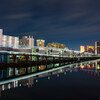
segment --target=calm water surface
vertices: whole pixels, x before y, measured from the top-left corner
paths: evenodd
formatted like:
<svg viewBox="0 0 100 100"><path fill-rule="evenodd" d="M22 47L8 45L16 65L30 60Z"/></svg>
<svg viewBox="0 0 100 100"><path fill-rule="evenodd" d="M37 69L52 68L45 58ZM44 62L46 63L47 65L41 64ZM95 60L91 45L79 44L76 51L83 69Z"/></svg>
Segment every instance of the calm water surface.
<svg viewBox="0 0 100 100"><path fill-rule="evenodd" d="M1 86L1 95L0 100L100 100L100 78L99 76L100 62L99 60L95 60L97 61L94 61L78 64L63 68L63 67L61 68L50 72L42 73L38 75L24 79L11 83L10 82L4 85L3 83ZM18 76L18 73L22 74L25 72L24 69L20 69L20 72L16 71ZM7 76L2 76L2 71L0 72L1 76L1 81L2 79L3 78ZM45 66L40 68L41 71ZM28 69L28 71L31 70L33 69ZM10 68L10 73L12 73ZM13 86L14 84L16 86ZM12 83L13 85L11 85ZM3 89L5 90L2 90Z"/></svg>

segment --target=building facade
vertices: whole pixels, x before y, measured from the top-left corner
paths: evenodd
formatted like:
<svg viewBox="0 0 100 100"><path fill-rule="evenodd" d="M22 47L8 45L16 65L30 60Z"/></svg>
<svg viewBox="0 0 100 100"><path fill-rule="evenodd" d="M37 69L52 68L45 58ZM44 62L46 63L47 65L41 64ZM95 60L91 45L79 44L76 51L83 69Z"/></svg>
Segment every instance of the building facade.
<svg viewBox="0 0 100 100"><path fill-rule="evenodd" d="M34 47L34 38L29 36L23 36L21 40L20 38L19 45L22 47Z"/></svg>
<svg viewBox="0 0 100 100"><path fill-rule="evenodd" d="M65 44L57 43L53 43L55 42L51 43L49 43L48 42L47 47L57 48L64 49L66 48L66 45Z"/></svg>
<svg viewBox="0 0 100 100"><path fill-rule="evenodd" d="M95 42L95 52L96 56L98 54L100 54L100 42Z"/></svg>
<svg viewBox="0 0 100 100"><path fill-rule="evenodd" d="M39 39L37 40L36 41L37 47L44 47L45 45L45 40Z"/></svg>
<svg viewBox="0 0 100 100"><path fill-rule="evenodd" d="M89 52L94 53L94 46L87 45L86 51Z"/></svg>
<svg viewBox="0 0 100 100"><path fill-rule="evenodd" d="M6 35L3 35L3 31L4 30L0 29L0 45L6 47L4 46L9 47L15 47L15 48L19 46L19 37L10 36Z"/></svg>
<svg viewBox="0 0 100 100"><path fill-rule="evenodd" d="M3 35L2 42L3 47L4 46L11 47L15 47L15 48L19 46L19 37L15 37L11 36Z"/></svg>
<svg viewBox="0 0 100 100"><path fill-rule="evenodd" d="M86 49L85 46L80 46L80 50L81 54L83 51L84 53Z"/></svg>

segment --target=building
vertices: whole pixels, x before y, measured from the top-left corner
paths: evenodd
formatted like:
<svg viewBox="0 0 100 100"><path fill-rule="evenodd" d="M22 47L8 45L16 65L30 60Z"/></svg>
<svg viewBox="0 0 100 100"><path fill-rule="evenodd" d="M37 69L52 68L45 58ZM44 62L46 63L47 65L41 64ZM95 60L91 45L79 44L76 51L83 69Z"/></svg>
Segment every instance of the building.
<svg viewBox="0 0 100 100"><path fill-rule="evenodd" d="M66 48L66 45L65 44L57 43L53 43L55 42L51 43L49 43L48 42L47 47L57 48L64 49Z"/></svg>
<svg viewBox="0 0 100 100"><path fill-rule="evenodd" d="M45 40L39 39L37 41L36 39L37 47L44 47L45 45Z"/></svg>
<svg viewBox="0 0 100 100"><path fill-rule="evenodd" d="M19 46L19 37L10 36L6 35L3 35L3 31L4 30L0 29L0 45L2 46L11 47L15 47L15 48Z"/></svg>
<svg viewBox="0 0 100 100"><path fill-rule="evenodd" d="M89 52L94 53L94 46L87 45L86 51Z"/></svg>
<svg viewBox="0 0 100 100"><path fill-rule="evenodd" d="M81 53L86 51L86 50L85 46L80 46L80 51Z"/></svg>
<svg viewBox="0 0 100 100"><path fill-rule="evenodd" d="M15 48L19 46L19 37L15 37L11 36L3 35L2 42L3 47L4 46L11 47L15 47Z"/></svg>
<svg viewBox="0 0 100 100"><path fill-rule="evenodd" d="M0 45L2 45L2 43L3 31L4 30L0 29Z"/></svg>
<svg viewBox="0 0 100 100"><path fill-rule="evenodd" d="M95 42L95 52L96 56L98 54L100 54L100 42Z"/></svg>
<svg viewBox="0 0 100 100"><path fill-rule="evenodd" d="M28 36L23 36L21 40L20 38L19 45L22 47L34 47L34 39L32 35L32 37Z"/></svg>

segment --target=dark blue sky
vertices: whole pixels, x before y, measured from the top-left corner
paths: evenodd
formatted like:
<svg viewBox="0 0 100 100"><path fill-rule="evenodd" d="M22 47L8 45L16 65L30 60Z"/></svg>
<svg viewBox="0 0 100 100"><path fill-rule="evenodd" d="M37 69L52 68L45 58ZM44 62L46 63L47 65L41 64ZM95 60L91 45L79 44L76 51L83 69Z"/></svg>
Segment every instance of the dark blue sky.
<svg viewBox="0 0 100 100"><path fill-rule="evenodd" d="M78 50L80 45L85 45L89 44L90 45L94 45L94 42L100 40L100 0L0 0L0 28L4 29L4 34L17 36L28 35L28 34L33 35L35 39L40 38L44 39L46 40L46 44L49 42L56 42L65 43L69 48L73 48Z"/></svg>

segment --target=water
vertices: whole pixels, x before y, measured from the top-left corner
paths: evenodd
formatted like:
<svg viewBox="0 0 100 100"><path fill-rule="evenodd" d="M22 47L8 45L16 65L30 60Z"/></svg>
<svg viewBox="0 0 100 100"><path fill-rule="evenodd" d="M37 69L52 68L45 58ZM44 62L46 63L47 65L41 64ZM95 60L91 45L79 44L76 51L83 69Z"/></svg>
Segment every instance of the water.
<svg viewBox="0 0 100 100"><path fill-rule="evenodd" d="M45 70L46 66L41 65L39 71L35 70L31 69L33 68L28 68L28 70L24 68L18 69L9 68L4 71L4 69L0 71L1 81L2 85L0 86L2 91L1 92L1 96L0 100L99 100L100 98L100 79L99 75L100 67L100 61L98 60L94 60L96 61L87 62L79 64L70 65L70 66L62 67L56 70L49 69L51 70L49 71ZM34 73L33 76L30 76L30 73ZM58 64L57 63L55 68L57 68ZM50 65L49 68L51 67L54 65ZM3 85L3 82L7 82L9 83L4 83ZM26 75L28 77L23 77ZM45 72L46 73L41 73L41 72ZM15 69L15 74L14 72ZM38 73L40 74L37 74ZM2 90L3 89L5 90Z"/></svg>

